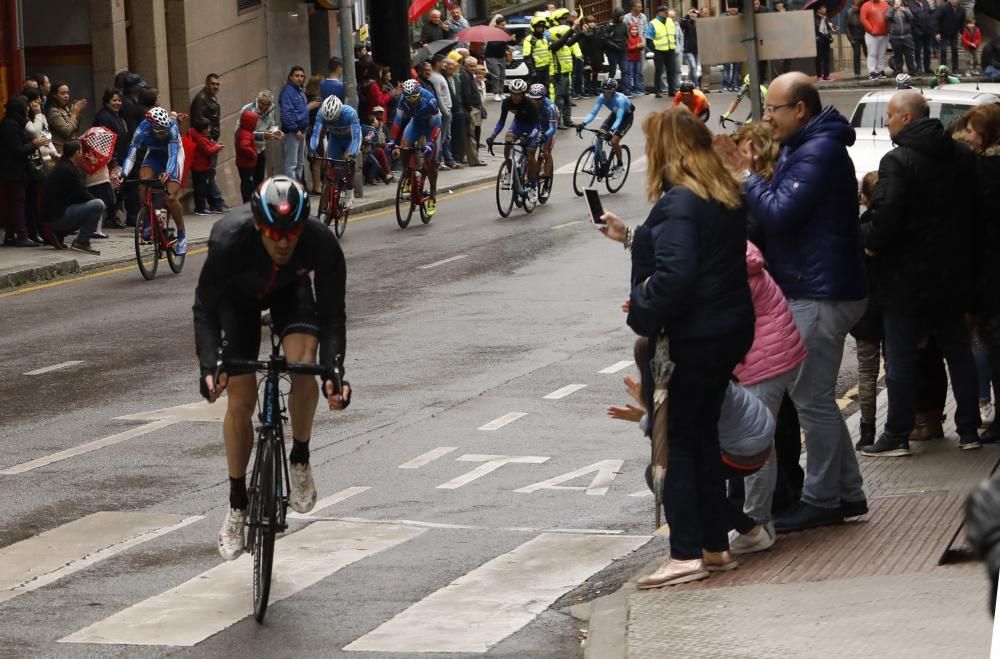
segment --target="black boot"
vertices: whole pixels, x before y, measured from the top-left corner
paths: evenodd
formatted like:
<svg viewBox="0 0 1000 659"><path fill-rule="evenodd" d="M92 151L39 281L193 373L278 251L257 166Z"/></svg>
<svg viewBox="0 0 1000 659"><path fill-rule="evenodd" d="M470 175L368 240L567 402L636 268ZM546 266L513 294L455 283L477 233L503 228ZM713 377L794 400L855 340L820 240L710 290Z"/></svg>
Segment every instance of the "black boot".
<svg viewBox="0 0 1000 659"><path fill-rule="evenodd" d="M859 427L860 435L855 447L855 451L861 451L864 447L873 445L875 443L876 433L876 428L874 423L861 422Z"/></svg>

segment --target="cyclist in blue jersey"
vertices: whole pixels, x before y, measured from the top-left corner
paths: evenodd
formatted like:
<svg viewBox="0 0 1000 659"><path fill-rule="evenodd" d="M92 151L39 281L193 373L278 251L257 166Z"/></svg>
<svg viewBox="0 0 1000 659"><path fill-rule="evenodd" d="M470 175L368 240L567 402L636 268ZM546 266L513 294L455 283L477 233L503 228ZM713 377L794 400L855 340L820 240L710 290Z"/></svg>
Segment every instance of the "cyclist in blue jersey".
<svg viewBox="0 0 1000 659"><path fill-rule="evenodd" d="M578 135L597 115L602 106L607 107L610 114L603 122L600 129L612 147L612 151L617 160L617 166L621 166L622 161L620 144L621 140L628 131L633 123L635 107L629 99L621 93L617 92L617 82L613 79L608 79L602 83L601 88L602 92L590 113L582 123L577 124Z"/></svg>
<svg viewBox="0 0 1000 659"><path fill-rule="evenodd" d="M427 161L431 190L431 197L424 205L429 216L436 212L436 184L437 180L436 147L441 130L441 115L436 98L433 93L421 87L416 79L408 79L402 85L403 100L399 104L396 116L393 122L390 141L386 145L388 149L393 149L399 140L403 181L408 180L410 155L415 144L422 136L426 140L422 156L418 157L418 168L421 163L419 157Z"/></svg>
<svg viewBox="0 0 1000 659"><path fill-rule="evenodd" d="M354 162L361 143L361 132L358 114L354 108L344 105L336 95L331 95L324 100L317 114L310 139L309 148L310 161L315 156L321 137L321 133L325 132L327 137L326 152L327 157L349 161L349 173L347 187L343 192L342 198L346 209L351 209L353 205L354 183ZM325 201L321 199L321 205Z"/></svg>
<svg viewBox="0 0 1000 659"><path fill-rule="evenodd" d="M136 155L139 149L145 145L147 151L139 172L140 182L157 178L165 185L165 206L176 223L177 229L177 241L175 247L175 254L182 255L186 253L186 240L184 218L178 195L181 185L184 167L184 154L177 122L163 107L153 107L146 113L145 118L137 127L126 157L122 172L122 178L126 178L135 165Z"/></svg>
<svg viewBox="0 0 1000 659"><path fill-rule="evenodd" d="M533 194L537 185L538 169L535 153L540 143L539 109L537 105L526 97L527 83L521 79L515 79L509 84L510 95L502 101L500 116L492 133L486 141L488 145L492 145L505 124L509 112L515 116L505 137L504 159L510 158L511 144L520 138L526 138L525 151L528 161L527 172L529 183L529 195ZM543 83L535 83L540 85L545 88Z"/></svg>
<svg viewBox="0 0 1000 659"><path fill-rule="evenodd" d="M559 123L560 113L556 105L549 100L544 85L536 83L529 88L528 96L535 104L539 112L539 128L542 133L540 140L540 146L545 156L544 176L551 179L553 175L553 162L552 151Z"/></svg>

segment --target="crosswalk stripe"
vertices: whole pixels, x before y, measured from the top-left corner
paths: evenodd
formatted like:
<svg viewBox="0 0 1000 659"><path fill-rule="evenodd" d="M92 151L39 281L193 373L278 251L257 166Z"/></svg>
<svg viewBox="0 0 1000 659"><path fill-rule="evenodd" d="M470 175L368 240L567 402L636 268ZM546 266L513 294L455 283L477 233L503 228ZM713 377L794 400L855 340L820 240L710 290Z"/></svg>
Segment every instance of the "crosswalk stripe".
<svg viewBox="0 0 1000 659"><path fill-rule="evenodd" d="M252 559L248 553L236 560L219 565L172 589L148 599L63 638L59 642L136 645L192 646L250 615L252 598ZM311 586L346 566L421 535L426 530L389 524L381 525L340 522L316 522L302 530L283 537L276 542L270 600L273 604Z"/></svg>
<svg viewBox="0 0 1000 659"><path fill-rule="evenodd" d="M479 430L488 431L492 431L497 430L527 415L527 413L517 412L511 412L500 417L478 428Z"/></svg>
<svg viewBox="0 0 1000 659"><path fill-rule="evenodd" d="M416 457L398 466L399 469L417 469L451 452L455 451L459 447L438 447Z"/></svg>
<svg viewBox="0 0 1000 659"><path fill-rule="evenodd" d="M562 595L618 558L636 549L648 541L649 537L578 535L543 533L507 553L493 559L416 603L395 617L343 648L350 651L393 652L452 652L483 653L530 622Z"/></svg>
<svg viewBox="0 0 1000 659"><path fill-rule="evenodd" d="M622 370L627 367L631 366L636 362L629 360L623 360L609 366L597 372L603 374L611 374L616 373Z"/></svg>
<svg viewBox="0 0 1000 659"><path fill-rule="evenodd" d="M0 603L9 600L25 592L32 591L140 544L202 519L201 516L184 517L177 515L106 511L94 513L33 537L0 549Z"/></svg>

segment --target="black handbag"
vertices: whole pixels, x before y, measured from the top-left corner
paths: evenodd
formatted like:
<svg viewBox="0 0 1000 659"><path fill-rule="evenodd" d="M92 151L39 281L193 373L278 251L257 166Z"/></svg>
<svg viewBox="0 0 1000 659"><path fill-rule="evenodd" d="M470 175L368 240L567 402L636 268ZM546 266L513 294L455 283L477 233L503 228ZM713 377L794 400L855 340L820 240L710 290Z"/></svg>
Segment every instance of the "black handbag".
<svg viewBox="0 0 1000 659"><path fill-rule="evenodd" d="M34 154L29 156L27 164L27 174L29 183L40 184L45 182L48 172L48 168L41 157L40 152L36 150Z"/></svg>

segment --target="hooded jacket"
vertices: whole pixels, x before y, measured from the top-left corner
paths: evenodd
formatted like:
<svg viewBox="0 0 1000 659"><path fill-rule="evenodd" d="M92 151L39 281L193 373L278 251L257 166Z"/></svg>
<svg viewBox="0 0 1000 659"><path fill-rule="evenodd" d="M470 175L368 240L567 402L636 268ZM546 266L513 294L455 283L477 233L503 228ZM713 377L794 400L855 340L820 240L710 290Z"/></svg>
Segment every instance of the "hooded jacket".
<svg viewBox="0 0 1000 659"><path fill-rule="evenodd" d="M27 105L22 97L15 97L7 102L4 116L0 124L0 182L23 183L27 181L27 164L30 154L34 152L36 148L25 128L27 121Z"/></svg>
<svg viewBox="0 0 1000 659"><path fill-rule="evenodd" d="M755 318L755 327L753 344L741 363L733 370L738 382L745 386L751 385L790 371L804 361L807 355L806 346L798 330L786 299L766 269L763 254L754 244L748 241L746 245L746 266Z"/></svg>
<svg viewBox="0 0 1000 659"><path fill-rule="evenodd" d="M246 110L241 114L239 127L236 134L236 151L235 158L237 167L243 169L256 167L258 155L254 132L260 116L253 110Z"/></svg>
<svg viewBox="0 0 1000 659"><path fill-rule="evenodd" d="M1000 315L1000 261L997 257L1000 252L1000 143L986 149L976 162L978 177L978 186L981 199L978 205L982 229L979 233L980 271L978 291L979 297L979 311L985 316L993 316Z"/></svg>
<svg viewBox="0 0 1000 659"><path fill-rule="evenodd" d="M764 252L770 273L789 299L859 300L867 296L857 228L859 211L854 166L846 148L855 142L855 132L846 119L832 105L811 119L795 133L784 140L775 173L770 182L755 174L749 177L744 185L748 209L760 225L765 245Z"/></svg>
<svg viewBox="0 0 1000 659"><path fill-rule="evenodd" d="M222 145L214 142L205 134L191 127L188 131L187 136L195 145L191 166L191 171L202 173L211 171L212 167L212 157L222 149Z"/></svg>
<svg viewBox="0 0 1000 659"><path fill-rule="evenodd" d="M973 285L971 221L975 213L969 200L975 195L953 194L949 191L977 188L974 156L965 144L957 142L946 134L940 120L928 118L916 121L902 129L894 138L897 147L883 156L879 166L879 180L873 193L869 215L870 221L862 226L865 247L876 254L874 266L875 293L886 312L925 315L961 312L971 310Z"/></svg>

